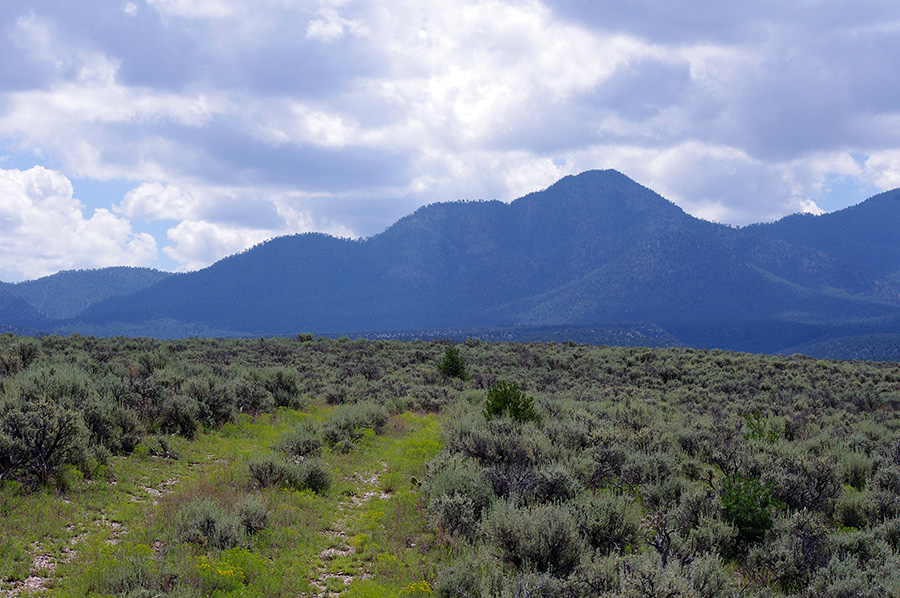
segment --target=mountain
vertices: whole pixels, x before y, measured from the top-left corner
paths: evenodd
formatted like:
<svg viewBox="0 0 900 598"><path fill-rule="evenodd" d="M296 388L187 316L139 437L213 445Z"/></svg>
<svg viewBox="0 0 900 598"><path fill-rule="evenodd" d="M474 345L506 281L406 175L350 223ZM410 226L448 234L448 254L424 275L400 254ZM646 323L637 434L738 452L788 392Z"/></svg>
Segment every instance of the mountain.
<svg viewBox="0 0 900 598"><path fill-rule="evenodd" d="M766 235L815 249L837 257L864 271L896 280L900 278L900 188L874 196L861 203L836 212L816 216L807 214L792 215L773 223L758 226Z"/></svg>
<svg viewBox="0 0 900 598"><path fill-rule="evenodd" d="M35 280L21 282L16 284L0 283L0 288L26 302L43 317L49 319L67 319L75 317L92 305L107 298L123 296L143 290L173 275L149 268L124 267L111 267L93 270L64 271Z"/></svg>
<svg viewBox="0 0 900 598"><path fill-rule="evenodd" d="M616 329L626 338L631 330L659 330L659 342L771 352L798 347L836 347L846 337L845 351L861 345L867 335L879 335L880 346L890 345L886 336L900 331L900 190L882 194L846 210L822 216L793 215L773 223L734 228L694 218L664 198L615 171L592 171L564 178L548 188L507 203L492 201L437 203L421 208L377 235L363 240L339 239L318 233L276 238L196 272L175 276L145 273L104 296L88 297L65 313L71 320L52 324L56 330L112 334L135 330L168 335L209 333L240 335L452 329L483 330ZM41 303L31 295L31 307L46 306L63 293L65 278L56 288L43 278ZM61 317L62 307L55 303L52 317Z"/></svg>
<svg viewBox="0 0 900 598"><path fill-rule="evenodd" d="M11 330L17 327L17 325L27 327L31 324L45 320L43 314L36 309L26 300L14 294L8 290L7 286L12 286L3 284L0 288L0 332L5 332L6 330L3 324L7 325Z"/></svg>

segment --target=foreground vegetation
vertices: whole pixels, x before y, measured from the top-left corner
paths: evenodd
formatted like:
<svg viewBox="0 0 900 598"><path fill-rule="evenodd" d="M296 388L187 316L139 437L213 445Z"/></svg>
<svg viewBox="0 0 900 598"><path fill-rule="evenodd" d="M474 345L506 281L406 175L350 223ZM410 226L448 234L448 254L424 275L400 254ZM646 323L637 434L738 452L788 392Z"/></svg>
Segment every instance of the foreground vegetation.
<svg viewBox="0 0 900 598"><path fill-rule="evenodd" d="M558 596L900 596L900 367L896 364L828 361L695 350L591 347L572 343L516 344L328 340L304 335L289 339L168 341L50 336L36 339L0 336L0 591L18 593L33 587L55 596Z"/></svg>

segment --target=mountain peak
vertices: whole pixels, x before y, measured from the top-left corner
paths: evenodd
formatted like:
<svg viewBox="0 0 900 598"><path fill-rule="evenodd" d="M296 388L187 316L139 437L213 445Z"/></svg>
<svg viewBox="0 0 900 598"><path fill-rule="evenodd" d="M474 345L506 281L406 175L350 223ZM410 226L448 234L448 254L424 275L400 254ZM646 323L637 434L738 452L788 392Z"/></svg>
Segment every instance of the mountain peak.
<svg viewBox="0 0 900 598"><path fill-rule="evenodd" d="M642 322L666 322L700 334L720 317L729 330L735 317L779 322L791 317L811 321L896 317L900 328L900 240L897 234L900 192L877 196L852 209L816 218L796 218L754 228L751 234L691 217L665 198L615 170L596 170L566 177L543 190L507 203L498 201L450 202L424 206L378 235L356 242L315 234L274 239L195 273L172 276L135 294L114 296L93 305L63 330L105 330L121 333L123 323L144 334L157 322L175 322L187 333L269 334L447 328L451 327ZM29 316L21 303L7 299L8 320L21 320Z"/></svg>

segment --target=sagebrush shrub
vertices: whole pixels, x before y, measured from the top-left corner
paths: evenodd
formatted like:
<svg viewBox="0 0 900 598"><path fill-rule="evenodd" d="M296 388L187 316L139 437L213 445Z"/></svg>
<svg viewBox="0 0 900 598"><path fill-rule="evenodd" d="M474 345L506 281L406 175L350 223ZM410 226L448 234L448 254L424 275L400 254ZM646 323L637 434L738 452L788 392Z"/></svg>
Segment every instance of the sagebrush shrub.
<svg viewBox="0 0 900 598"><path fill-rule="evenodd" d="M472 510L471 515L467 520L480 521L483 510L492 502L494 495L490 484L483 474L477 463L458 454L443 453L429 465L429 473L424 488L432 502L442 497L448 497L457 496L466 498ZM451 528L457 527L456 523L452 521L446 521ZM465 502L460 499L456 499L457 504ZM429 505L429 511L434 510ZM471 534L475 530L469 530Z"/></svg>
<svg viewBox="0 0 900 598"><path fill-rule="evenodd" d="M295 464L286 462L273 456L255 458L248 463L248 470L251 481L259 488L265 488L280 485L287 485L292 486L295 480L299 477L297 474L297 467Z"/></svg>
<svg viewBox="0 0 900 598"><path fill-rule="evenodd" d="M299 490L307 489L317 493L327 492L331 485L331 475L329 470L323 462L317 459L308 459L299 464L272 456L252 459L248 465L250 479L257 487L262 488L274 486L290 487Z"/></svg>
<svg viewBox="0 0 900 598"><path fill-rule="evenodd" d="M462 536L471 539L475 537L479 520L475 503L471 497L458 493L442 494L431 499L428 504L427 511L434 526L449 535Z"/></svg>
<svg viewBox="0 0 900 598"><path fill-rule="evenodd" d="M183 393L197 401L199 412L199 417L203 423L209 426L219 426L234 419L238 411L235 394L235 385L225 383L221 378L211 375L189 377L182 386Z"/></svg>
<svg viewBox="0 0 900 598"><path fill-rule="evenodd" d="M51 401L44 399L35 401L8 402L0 405L0 480L13 479L36 487L40 484L49 484L65 465L81 463L87 447L88 433L80 413L66 409Z"/></svg>
<svg viewBox="0 0 900 598"><path fill-rule="evenodd" d="M834 519L842 525L851 528L862 528L866 526L873 510L869 504L864 500L864 494L854 490L845 490L834 504Z"/></svg>
<svg viewBox="0 0 900 598"><path fill-rule="evenodd" d="M268 369L263 372L263 385L268 392L273 398L276 406L297 409L301 408L300 387L300 379L297 371L289 368L281 367Z"/></svg>
<svg viewBox="0 0 900 598"><path fill-rule="evenodd" d="M199 406L194 398L183 395L176 395L169 398L164 402L161 419L161 426L163 431L177 433L189 439L193 438L198 429Z"/></svg>
<svg viewBox="0 0 900 598"><path fill-rule="evenodd" d="M560 502L569 500L575 497L581 489L581 484L566 467L558 463L541 466L535 473L535 484L531 494L532 499L538 503L545 502Z"/></svg>
<svg viewBox="0 0 900 598"><path fill-rule="evenodd" d="M191 501L180 508L176 516L176 541L191 543L204 547L223 550L241 545L244 541L244 531L238 518L227 511L214 501L205 498Z"/></svg>
<svg viewBox="0 0 900 598"><path fill-rule="evenodd" d="M327 491L331 485L331 473L325 463L317 459L310 459L303 462L300 466L298 474L298 479L294 485L297 489L307 489L317 493L322 493Z"/></svg>
<svg viewBox="0 0 900 598"><path fill-rule="evenodd" d="M580 532L590 546L605 555L612 552L623 553L637 544L641 521L641 509L634 500L626 496L617 495L607 492L584 494L572 504L573 516Z"/></svg>
<svg viewBox="0 0 900 598"><path fill-rule="evenodd" d="M564 505L549 504L530 507L518 507L508 501L498 501L485 516L483 523L484 532L493 545L498 549L501 560L518 570L549 573L557 577L565 577L575 569L581 558L584 547L574 519Z"/></svg>
<svg viewBox="0 0 900 598"><path fill-rule="evenodd" d="M322 436L325 442L333 446L345 441L356 442L362 438L366 428L371 429L377 434L381 433L389 418L387 410L383 405L379 405L369 402L347 405L343 405L337 408L322 429Z"/></svg>
<svg viewBox="0 0 900 598"><path fill-rule="evenodd" d="M296 457L303 458L320 456L322 448L322 440L316 427L307 421L299 424L292 430L284 434L275 444L273 448L283 453L288 457Z"/></svg>
<svg viewBox="0 0 900 598"><path fill-rule="evenodd" d="M264 529L268 525L269 511L265 503L256 496L252 495L245 495L237 505L235 511L242 529L246 535L251 536L256 534Z"/></svg>
<svg viewBox="0 0 900 598"><path fill-rule="evenodd" d="M271 393L266 389L263 383L255 373L255 371L232 382L232 391L237 408L240 412L254 414L273 411L276 405L275 400Z"/></svg>
<svg viewBox="0 0 900 598"><path fill-rule="evenodd" d="M831 557L827 530L818 515L809 511L798 511L788 518L779 519L773 541L755 547L750 556L750 561L770 570L784 593L796 592L806 587L812 577L818 570L827 565Z"/></svg>

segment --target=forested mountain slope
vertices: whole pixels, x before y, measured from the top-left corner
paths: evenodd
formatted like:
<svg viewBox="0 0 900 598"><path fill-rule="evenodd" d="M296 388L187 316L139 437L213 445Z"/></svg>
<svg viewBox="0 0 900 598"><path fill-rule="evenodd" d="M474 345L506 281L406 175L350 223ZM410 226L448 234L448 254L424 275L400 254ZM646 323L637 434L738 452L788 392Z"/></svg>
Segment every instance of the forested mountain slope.
<svg viewBox="0 0 900 598"><path fill-rule="evenodd" d="M752 324L759 341L739 348L772 352L837 334L900 333L896 317L900 309L900 191L879 195L851 208L823 216L791 216L775 223L735 228L695 219L667 200L616 171L593 171L562 179L550 187L507 204L495 201L437 203L425 206L375 236L361 240L339 239L317 233L276 238L194 273L165 278L126 297L120 294L95 302L62 328L76 331L80 325L109 334L133 326L152 329L157 320L172 325L250 335L480 327L579 325L616 322L651 323L678 329L684 343L728 348L729 331ZM784 324L807 326L805 333L789 338L763 338L765 330L777 330Z"/></svg>
<svg viewBox="0 0 900 598"><path fill-rule="evenodd" d="M43 316L50 319L66 319L75 317L92 305L110 297L126 295L145 289L173 275L149 268L121 267L111 267L95 270L63 271L47 277L15 284L4 283L0 288L25 301Z"/></svg>

